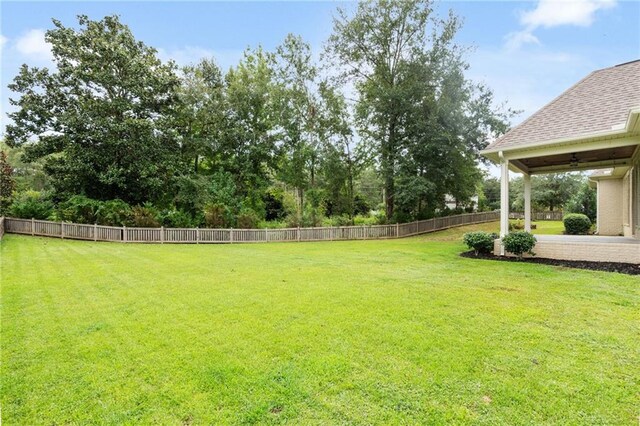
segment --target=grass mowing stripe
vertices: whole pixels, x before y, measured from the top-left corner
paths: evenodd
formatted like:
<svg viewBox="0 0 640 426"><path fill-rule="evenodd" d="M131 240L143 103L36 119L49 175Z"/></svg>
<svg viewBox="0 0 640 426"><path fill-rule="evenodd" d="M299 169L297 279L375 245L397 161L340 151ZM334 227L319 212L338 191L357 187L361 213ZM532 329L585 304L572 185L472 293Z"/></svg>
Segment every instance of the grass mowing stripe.
<svg viewBox="0 0 640 426"><path fill-rule="evenodd" d="M629 423L635 419L640 386L639 334L640 280L636 277L527 264L494 262L460 258L460 235L468 229L496 230L497 224L485 224L399 240L290 244L264 244L223 246L131 245L40 239L8 235L2 243L3 421L12 423L232 423L418 423L501 424L562 423Z"/></svg>

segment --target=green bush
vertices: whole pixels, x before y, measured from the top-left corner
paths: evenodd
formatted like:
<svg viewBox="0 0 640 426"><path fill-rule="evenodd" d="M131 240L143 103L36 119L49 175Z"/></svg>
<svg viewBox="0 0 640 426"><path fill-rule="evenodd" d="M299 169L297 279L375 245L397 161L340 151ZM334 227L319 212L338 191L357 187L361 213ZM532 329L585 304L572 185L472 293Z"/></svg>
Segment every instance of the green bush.
<svg viewBox="0 0 640 426"><path fill-rule="evenodd" d="M158 219L158 213L154 207L150 204L146 203L142 206L136 206L132 208L132 213L131 218L130 225L136 227L141 227L156 228L161 226L161 225Z"/></svg>
<svg viewBox="0 0 640 426"><path fill-rule="evenodd" d="M592 223L596 221L597 213L597 193L595 189L591 188L587 182L585 182L574 196L572 196L565 206L565 210L569 213L580 213L586 215L592 222Z"/></svg>
<svg viewBox="0 0 640 426"><path fill-rule="evenodd" d="M378 225L379 223L379 218L373 215L356 215L354 218L354 224L360 226L364 225L365 226L369 226Z"/></svg>
<svg viewBox="0 0 640 426"><path fill-rule="evenodd" d="M208 204L205 208L204 216L205 224L208 228L226 228L230 227L230 221L228 209L222 204L217 203L215 204Z"/></svg>
<svg viewBox="0 0 640 426"><path fill-rule="evenodd" d="M503 236L502 242L506 251L516 255L520 260L525 253L535 255L533 249L537 241L535 237L530 233L522 231L510 233L504 237Z"/></svg>
<svg viewBox="0 0 640 426"><path fill-rule="evenodd" d="M45 220L49 219L54 214L54 204L49 198L47 194L36 191L29 190L18 194L14 197L14 201L9 209L9 215L18 218Z"/></svg>
<svg viewBox="0 0 640 426"><path fill-rule="evenodd" d="M108 226L121 226L126 225L132 221L132 210L131 206L122 200L117 199L101 202L96 212L96 224Z"/></svg>
<svg viewBox="0 0 640 426"><path fill-rule="evenodd" d="M198 225L194 219L190 214L186 212L181 210L172 209L162 211L159 216L159 220L164 227L175 228L192 228Z"/></svg>
<svg viewBox="0 0 640 426"><path fill-rule="evenodd" d="M563 221L565 229L566 234L574 235L587 234L590 229L592 224L590 219L586 215L578 213L572 213L564 216Z"/></svg>
<svg viewBox="0 0 640 426"><path fill-rule="evenodd" d="M321 226L326 227L333 227L352 226L353 224L352 219L348 215L344 214L342 215L338 215L330 217L324 218L322 220Z"/></svg>
<svg viewBox="0 0 640 426"><path fill-rule="evenodd" d="M469 248L474 250L476 256L480 253L492 253L494 246L494 240L499 237L497 234L480 231L471 232L465 233L463 237L463 241Z"/></svg>
<svg viewBox="0 0 640 426"><path fill-rule="evenodd" d="M238 215L237 220L237 227L241 229L256 229L259 221L259 217L254 211L248 210L244 210Z"/></svg>
<svg viewBox="0 0 640 426"><path fill-rule="evenodd" d="M97 212L102 202L87 197L83 195L76 195L59 204L57 208L57 216L58 220L75 223L86 224L92 224L97 222Z"/></svg>

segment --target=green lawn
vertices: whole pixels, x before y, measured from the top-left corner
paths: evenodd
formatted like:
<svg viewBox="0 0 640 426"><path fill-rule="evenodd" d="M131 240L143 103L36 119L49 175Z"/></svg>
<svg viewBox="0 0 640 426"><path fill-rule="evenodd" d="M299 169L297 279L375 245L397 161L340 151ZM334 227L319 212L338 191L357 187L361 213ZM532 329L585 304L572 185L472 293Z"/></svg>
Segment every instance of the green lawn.
<svg viewBox="0 0 640 426"><path fill-rule="evenodd" d="M3 424L193 424L234 423L349 424L637 424L640 411L640 277L536 265L460 258L460 237L467 227L404 240L236 245L145 245L85 242L7 235L1 245L2 348L1 395ZM497 230L495 223L474 228Z"/></svg>
<svg viewBox="0 0 640 426"><path fill-rule="evenodd" d="M536 226L536 229L532 229L532 233L542 235L542 234L551 235L562 235L564 232L564 225L562 221L535 221L531 223ZM525 222L522 220L511 220L510 223L517 223L522 224Z"/></svg>

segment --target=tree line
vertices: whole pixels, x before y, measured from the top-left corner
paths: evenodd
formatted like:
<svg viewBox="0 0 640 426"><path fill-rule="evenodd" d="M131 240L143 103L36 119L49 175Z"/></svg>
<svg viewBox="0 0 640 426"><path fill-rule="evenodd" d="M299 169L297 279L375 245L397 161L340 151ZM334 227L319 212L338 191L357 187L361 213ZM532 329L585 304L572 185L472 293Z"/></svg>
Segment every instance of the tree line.
<svg viewBox="0 0 640 426"><path fill-rule="evenodd" d="M535 175L531 177L531 203L533 211L562 211L566 213L582 213L589 217L592 222L596 222L597 206L596 190L590 187L587 177L582 173L554 173L542 175ZM500 180L493 177L488 177L482 183L478 189L479 198L478 203L480 209L489 210L500 209ZM522 176L518 176L510 180L509 203L511 212L524 212L524 184Z"/></svg>
<svg viewBox="0 0 640 426"><path fill-rule="evenodd" d="M45 38L52 46L54 70L23 65L8 88L16 95L10 101L17 109L8 115L13 122L6 127L5 141L10 149L17 180L40 179L3 197L3 208L28 216L30 207L46 205L38 214L82 221L103 220L181 226L251 226L283 223L289 226L354 223L357 219L375 222L416 220L446 213L445 196L453 197L461 207L468 205L482 179L478 153L488 142L506 131L512 111L494 102L491 89L465 78L467 47L458 45L454 39L462 24L458 16L437 14L431 1L415 0L401 2L383 0L359 3L351 13L338 9L333 22L333 31L318 56L300 36L291 34L272 52L259 47L248 48L238 64L223 71L213 57L185 67L159 60L157 50L136 39L131 30L114 15L96 21L80 15L75 29L55 19Z"/></svg>

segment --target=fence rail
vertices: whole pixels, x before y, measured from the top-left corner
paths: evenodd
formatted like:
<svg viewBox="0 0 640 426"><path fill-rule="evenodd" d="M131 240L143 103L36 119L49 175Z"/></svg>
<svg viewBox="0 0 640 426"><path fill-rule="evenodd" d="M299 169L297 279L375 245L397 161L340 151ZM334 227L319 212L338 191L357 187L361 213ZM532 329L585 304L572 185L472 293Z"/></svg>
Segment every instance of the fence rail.
<svg viewBox="0 0 640 426"><path fill-rule="evenodd" d="M561 221L564 215L563 211L542 211L538 212L532 212L531 216L532 220L544 220ZM524 219L524 212L509 212L509 219Z"/></svg>
<svg viewBox="0 0 640 426"><path fill-rule="evenodd" d="M248 229L150 228L117 227L11 218L0 218L0 239L5 232L10 233L73 239L130 243L229 243L288 242L379 239L400 238L446 229L458 226L499 220L499 211L481 213L475 213L444 217L402 224L362 226L300 228L272 229Z"/></svg>

